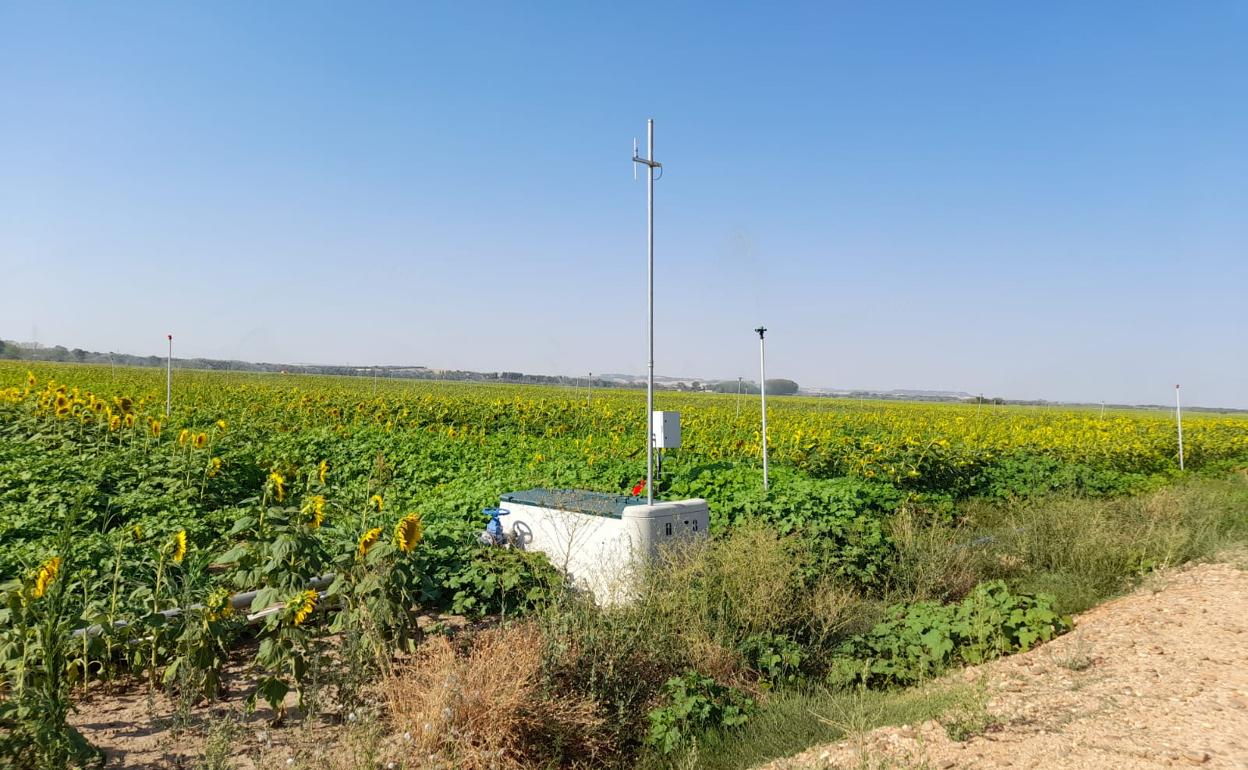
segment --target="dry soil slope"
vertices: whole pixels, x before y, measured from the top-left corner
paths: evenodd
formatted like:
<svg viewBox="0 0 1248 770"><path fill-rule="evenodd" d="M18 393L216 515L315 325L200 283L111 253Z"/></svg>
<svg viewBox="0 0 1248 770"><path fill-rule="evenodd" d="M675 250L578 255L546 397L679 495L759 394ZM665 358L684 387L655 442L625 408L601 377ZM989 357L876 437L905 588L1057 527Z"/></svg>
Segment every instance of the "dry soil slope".
<svg viewBox="0 0 1248 770"><path fill-rule="evenodd" d="M962 743L951 741L939 723L880 729L834 745L822 746L764 766L769 770L880 767L909 768L1140 768L1191 767L1248 769L1248 572L1227 564L1206 564L1166 573L1131 595L1107 603L1077 617L1075 631L1038 649L957 674L970 682L982 675L987 694L986 711L997 725Z"/></svg>

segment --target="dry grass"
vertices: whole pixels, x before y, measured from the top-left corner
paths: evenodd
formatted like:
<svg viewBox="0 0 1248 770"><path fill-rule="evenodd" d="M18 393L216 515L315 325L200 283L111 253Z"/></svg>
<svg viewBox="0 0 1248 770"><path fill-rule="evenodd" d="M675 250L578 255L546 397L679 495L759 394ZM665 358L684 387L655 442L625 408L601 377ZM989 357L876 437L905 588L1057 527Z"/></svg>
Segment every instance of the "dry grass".
<svg viewBox="0 0 1248 770"><path fill-rule="evenodd" d="M542 767L575 756L590 765L606 748L603 737L604 722L595 703L587 698L549 691L543 679L543 641L536 627L527 623L488 630L476 635L459 649L444 637L427 640L417 661L397 668L387 682L386 695L395 726L408 733L415 766L446 766L473 770Z"/></svg>

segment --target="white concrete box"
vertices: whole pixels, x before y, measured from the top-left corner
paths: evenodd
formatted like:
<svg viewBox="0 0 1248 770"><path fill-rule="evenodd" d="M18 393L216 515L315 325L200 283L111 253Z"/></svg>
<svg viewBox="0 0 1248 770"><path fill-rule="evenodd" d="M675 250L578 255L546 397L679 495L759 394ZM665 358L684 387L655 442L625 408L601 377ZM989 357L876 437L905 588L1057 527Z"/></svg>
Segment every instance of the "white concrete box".
<svg viewBox="0 0 1248 770"><path fill-rule="evenodd" d="M634 564L653 556L662 545L682 536L706 536L709 526L709 511L705 499L693 499L647 504L643 498L567 489L534 489L501 495L500 507L510 512L501 519L506 534L515 548L541 552L578 587L591 592L599 602L607 604L625 600L629 594Z"/></svg>

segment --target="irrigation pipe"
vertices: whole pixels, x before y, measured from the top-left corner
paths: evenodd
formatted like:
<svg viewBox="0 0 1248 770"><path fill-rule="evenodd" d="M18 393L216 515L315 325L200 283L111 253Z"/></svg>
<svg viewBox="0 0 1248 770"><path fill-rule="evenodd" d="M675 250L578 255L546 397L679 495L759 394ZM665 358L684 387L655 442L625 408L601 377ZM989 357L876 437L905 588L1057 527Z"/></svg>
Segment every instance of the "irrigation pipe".
<svg viewBox="0 0 1248 770"><path fill-rule="evenodd" d="M238 593L231 596L229 604L234 610L241 610L249 607L262 588ZM318 590L318 598L323 599L326 594L325 590L335 579L333 572L307 581L307 588ZM278 602L246 616L247 623L253 624L281 610L286 606L284 602ZM76 639L86 635L94 638L104 631L104 627L99 623L87 627L76 629L71 633L71 638ZM203 609L203 604L193 604L186 608L173 608L157 613L167 618L174 618L187 611ZM113 623L113 628L124 628L130 625L130 621L118 620Z"/></svg>

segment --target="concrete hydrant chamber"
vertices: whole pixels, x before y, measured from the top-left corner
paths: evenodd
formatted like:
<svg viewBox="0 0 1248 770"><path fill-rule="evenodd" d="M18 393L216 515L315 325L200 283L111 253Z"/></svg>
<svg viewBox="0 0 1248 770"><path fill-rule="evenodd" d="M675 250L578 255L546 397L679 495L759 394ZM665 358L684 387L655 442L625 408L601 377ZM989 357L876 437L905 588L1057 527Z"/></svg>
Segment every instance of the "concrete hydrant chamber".
<svg viewBox="0 0 1248 770"><path fill-rule="evenodd" d="M706 537L709 527L709 510L705 500L698 498L647 504L644 498L582 490L538 488L502 494L499 506L510 513L501 519L507 538L516 549L545 553L553 565L565 574L574 587L591 592L599 603L609 604L628 599L635 565L655 556L664 545L683 537Z"/></svg>

